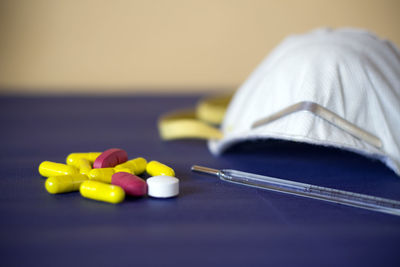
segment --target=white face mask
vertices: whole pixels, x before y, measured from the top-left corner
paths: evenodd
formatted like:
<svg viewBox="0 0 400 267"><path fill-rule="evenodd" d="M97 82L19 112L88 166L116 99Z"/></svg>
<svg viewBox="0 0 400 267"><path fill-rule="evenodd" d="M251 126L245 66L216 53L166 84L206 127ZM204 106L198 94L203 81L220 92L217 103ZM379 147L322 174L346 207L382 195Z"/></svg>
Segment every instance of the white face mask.
<svg viewBox="0 0 400 267"><path fill-rule="evenodd" d="M400 176L400 52L393 44L365 31L353 29L344 29L336 30L320 29L307 34L289 37L271 53L251 75L236 93L227 110L222 126L223 139L209 141L209 148L213 154L219 154L232 145L242 141L274 138L326 146L332 146L380 159Z"/></svg>

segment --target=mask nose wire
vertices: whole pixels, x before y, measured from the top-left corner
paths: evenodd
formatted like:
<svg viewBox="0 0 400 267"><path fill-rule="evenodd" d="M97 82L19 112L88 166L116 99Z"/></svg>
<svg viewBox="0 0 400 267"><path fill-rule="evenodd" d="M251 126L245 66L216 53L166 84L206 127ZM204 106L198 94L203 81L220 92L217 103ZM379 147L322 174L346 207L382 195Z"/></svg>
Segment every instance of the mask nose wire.
<svg viewBox="0 0 400 267"><path fill-rule="evenodd" d="M301 111L307 111L327 121L333 125L343 130L353 136L374 146L378 148L382 148L382 143L380 139L374 135L362 129L333 112L314 102L308 101L302 101L279 111L269 116L256 121L252 124L251 128L254 129L286 116L290 114L295 113Z"/></svg>

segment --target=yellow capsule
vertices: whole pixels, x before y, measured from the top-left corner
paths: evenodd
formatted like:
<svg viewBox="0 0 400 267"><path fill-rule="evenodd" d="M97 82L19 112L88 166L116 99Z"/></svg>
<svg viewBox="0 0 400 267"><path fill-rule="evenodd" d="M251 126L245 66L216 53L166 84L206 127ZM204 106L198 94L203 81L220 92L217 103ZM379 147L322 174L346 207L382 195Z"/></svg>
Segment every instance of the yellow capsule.
<svg viewBox="0 0 400 267"><path fill-rule="evenodd" d="M116 172L121 171L121 169L130 169L132 174L137 175L139 175L143 173L146 169L147 162L146 159L142 158L143 157L139 157L134 159L133 159L126 162L118 165L114 167L114 168Z"/></svg>
<svg viewBox="0 0 400 267"><path fill-rule="evenodd" d="M92 199L116 204L121 202L125 199L125 194L124 190L120 187L115 185L111 185L103 183L97 181L93 181L89 180L82 183L80 187L80 192L83 197Z"/></svg>
<svg viewBox="0 0 400 267"><path fill-rule="evenodd" d="M86 159L92 164L101 153L102 152L89 152L85 153L72 153L67 156L66 163L69 165L76 166L74 167L79 167L79 159L83 158Z"/></svg>
<svg viewBox="0 0 400 267"><path fill-rule="evenodd" d="M175 173L173 169L157 161L152 161L147 164L146 169L147 173L152 176L158 176L162 175L175 177Z"/></svg>
<svg viewBox="0 0 400 267"><path fill-rule="evenodd" d="M92 165L91 165L90 161L84 158L80 158L78 161L79 171L80 173L85 175L89 175L89 173L92 169Z"/></svg>
<svg viewBox="0 0 400 267"><path fill-rule="evenodd" d="M47 179L45 183L45 187L48 192L52 194L64 193L67 192L78 191L80 187L80 186L84 181L88 180L88 176L80 174L76 174L74 175L54 176Z"/></svg>
<svg viewBox="0 0 400 267"><path fill-rule="evenodd" d="M114 173L115 173L114 168L99 168L97 169L92 169L89 173L89 179L103 182L107 183L111 183L111 178Z"/></svg>
<svg viewBox="0 0 400 267"><path fill-rule="evenodd" d="M39 166L39 172L42 176L47 177L54 176L71 175L80 173L78 171L75 167L64 164L47 161L43 161Z"/></svg>

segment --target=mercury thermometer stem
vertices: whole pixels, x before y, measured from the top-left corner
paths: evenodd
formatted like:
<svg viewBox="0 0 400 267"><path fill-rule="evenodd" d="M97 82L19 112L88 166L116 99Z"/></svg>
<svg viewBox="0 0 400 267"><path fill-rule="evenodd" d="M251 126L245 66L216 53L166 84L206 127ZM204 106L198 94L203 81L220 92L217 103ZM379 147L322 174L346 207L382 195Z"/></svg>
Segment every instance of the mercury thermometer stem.
<svg viewBox="0 0 400 267"><path fill-rule="evenodd" d="M216 176L225 181L263 189L285 193L304 197L317 199L341 204L390 214L400 216L400 201L399 201L351 192L324 187L292 181L281 179L228 169L221 170L195 165L190 170L197 172L204 173Z"/></svg>

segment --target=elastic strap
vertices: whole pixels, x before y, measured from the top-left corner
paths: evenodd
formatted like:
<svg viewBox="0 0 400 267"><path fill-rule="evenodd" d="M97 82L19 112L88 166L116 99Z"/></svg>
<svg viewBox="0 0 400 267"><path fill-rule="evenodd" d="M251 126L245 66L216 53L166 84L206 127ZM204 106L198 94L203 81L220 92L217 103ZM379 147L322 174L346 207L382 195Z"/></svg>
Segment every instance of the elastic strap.
<svg viewBox="0 0 400 267"><path fill-rule="evenodd" d="M201 139L221 139L223 136L222 132L215 126L218 125L222 122L224 116L228 105L232 96L230 94L229 96L213 97L201 100L197 105L196 109L176 111L165 114L159 119L158 126L160 135L163 140L169 140L190 138Z"/></svg>

